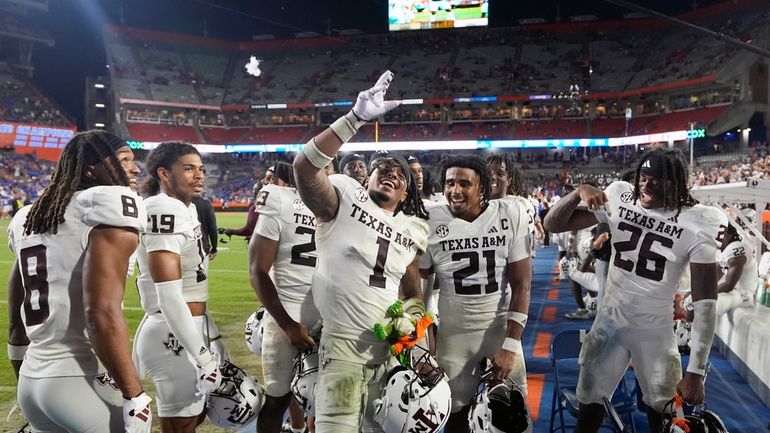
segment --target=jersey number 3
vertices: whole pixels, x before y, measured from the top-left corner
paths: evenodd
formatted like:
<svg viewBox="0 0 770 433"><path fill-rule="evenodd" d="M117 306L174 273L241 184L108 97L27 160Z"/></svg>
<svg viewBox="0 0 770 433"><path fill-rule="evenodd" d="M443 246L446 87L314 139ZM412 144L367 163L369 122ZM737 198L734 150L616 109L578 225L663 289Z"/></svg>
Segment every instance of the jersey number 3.
<svg viewBox="0 0 770 433"><path fill-rule="evenodd" d="M618 226L619 230L631 232L631 236L628 240L614 243L616 252L614 260L614 265L629 272L635 271L636 275L654 281L662 281L664 274L666 261L666 257L650 250L654 242L658 242L662 247L671 248L674 242L671 238L667 238L651 232L647 233L642 240L638 255L638 260L636 264L631 260L623 259L621 253L627 251L634 251L639 243L643 229L624 222L620 222ZM648 269L649 262L653 262L654 269Z"/></svg>

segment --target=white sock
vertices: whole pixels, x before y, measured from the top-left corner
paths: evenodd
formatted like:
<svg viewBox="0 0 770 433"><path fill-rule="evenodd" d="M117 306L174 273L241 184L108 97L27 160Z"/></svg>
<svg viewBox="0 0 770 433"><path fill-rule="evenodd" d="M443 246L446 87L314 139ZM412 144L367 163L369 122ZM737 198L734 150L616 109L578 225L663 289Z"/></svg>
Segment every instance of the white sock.
<svg viewBox="0 0 770 433"><path fill-rule="evenodd" d="M292 433L302 433L306 430L305 429L304 427L300 428L296 428L292 427L291 428Z"/></svg>

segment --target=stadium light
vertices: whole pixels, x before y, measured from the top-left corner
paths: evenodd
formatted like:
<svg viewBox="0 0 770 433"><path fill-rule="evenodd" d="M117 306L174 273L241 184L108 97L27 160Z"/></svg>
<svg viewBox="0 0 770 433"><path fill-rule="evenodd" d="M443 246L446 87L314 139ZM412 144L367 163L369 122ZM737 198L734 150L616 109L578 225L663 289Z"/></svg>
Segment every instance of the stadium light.
<svg viewBox="0 0 770 433"><path fill-rule="evenodd" d="M96 103L94 106L97 108L105 108L105 104L101 103Z"/></svg>
<svg viewBox="0 0 770 433"><path fill-rule="evenodd" d="M99 83L95 83L94 86L94 88L102 89L105 88L104 84Z"/></svg>
<svg viewBox="0 0 770 433"><path fill-rule="evenodd" d="M99 128L104 128L105 126L105 124L100 122L96 122L94 125L94 127Z"/></svg>

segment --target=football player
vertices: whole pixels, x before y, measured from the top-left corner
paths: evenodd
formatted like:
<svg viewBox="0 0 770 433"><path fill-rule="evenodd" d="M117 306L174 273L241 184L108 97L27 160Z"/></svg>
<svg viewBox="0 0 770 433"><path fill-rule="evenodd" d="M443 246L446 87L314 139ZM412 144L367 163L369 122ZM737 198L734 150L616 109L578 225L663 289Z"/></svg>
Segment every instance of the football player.
<svg viewBox="0 0 770 433"><path fill-rule="evenodd" d="M197 149L190 144L178 142L164 142L149 153L146 163L149 176L141 188L148 197L145 201L148 217L147 231L142 237L138 255L139 275L137 282L141 303L146 315L137 329L134 347L140 370L149 373L155 383L158 413L162 432L193 432L205 417L205 405L208 394L219 387L222 379L217 358L209 349L207 318L208 283L206 271L201 228L192 199L201 195L204 184L205 169Z"/></svg>
<svg viewBox="0 0 770 433"><path fill-rule="evenodd" d="M732 222L726 229L721 256L719 262L722 278L718 285L718 295L716 307L717 316L728 312L737 307L750 307L754 305L756 288L759 277L757 264L755 259L753 246L743 241L735 226Z"/></svg>
<svg viewBox="0 0 770 433"><path fill-rule="evenodd" d="M33 431L105 432L110 431L149 432L151 423L150 398L145 394L130 355L128 330L121 307L130 255L135 251L147 220L143 201L129 188L130 180L140 174L132 152L125 141L110 133L95 130L78 133L67 143L54 170L50 184L33 205L22 208L9 225L9 245L16 256L9 281L9 339L8 354L18 378L18 402Z"/></svg>
<svg viewBox="0 0 770 433"><path fill-rule="evenodd" d="M387 308L402 295L407 298L420 296L419 254L424 251L427 241L427 215L405 160L397 155L384 156L374 162L367 190L358 182L346 176L327 176L322 170L333 158L343 143L349 141L360 127L398 105L383 99L394 75L386 70L371 89L360 92L352 110L306 144L293 162L299 196L316 217L317 270L312 279L312 294L323 320L323 335L319 350L320 368L316 390L316 432L357 433L363 424L364 431L372 428L372 400L380 395L381 387L380 379L386 368L385 364L389 357L387 344L378 340L373 331L373 325L383 319Z"/></svg>
<svg viewBox="0 0 770 433"><path fill-rule="evenodd" d="M263 324L264 333L262 337L262 363L267 397L258 419L257 431L261 433L280 431L282 417L292 399L290 385L293 375L293 358L300 352L316 345L309 330L316 331L320 328L320 317L310 292L310 284L318 260L315 248L315 218L303 203L296 191L292 165L280 162L275 165L275 184L266 186L261 190L256 209L260 217L249 245L249 270L251 283L258 297L269 313ZM301 409L294 425L304 430L304 422Z"/></svg>
<svg viewBox="0 0 770 433"><path fill-rule="evenodd" d="M452 395L452 413L446 426L447 433L468 432L468 408L480 382L479 372L474 369L484 357L492 359L497 379L510 378L526 390L526 372L521 343L521 338L528 314L531 272L529 215L523 200L490 200L491 180L486 163L476 156L451 158L442 165L441 179L448 204L430 208L428 248L422 259L421 270L422 275L435 273L439 284L439 314L443 317L462 317L462 320L443 320L437 338L437 361L447 374Z"/></svg>
<svg viewBox="0 0 770 433"><path fill-rule="evenodd" d="M727 222L725 216L716 208L701 205L689 194L687 165L680 151L672 149L655 149L643 154L637 166L633 185L623 181L613 182L604 192L590 185L583 185L556 203L545 220L547 230L558 232L585 228L600 221L608 222L614 251L603 298L591 331L583 343L577 396L580 406L576 432L596 432L604 417L603 397L609 399L631 360L644 397L651 431L657 431L662 425L661 411L677 392L690 404L700 404L704 398L703 378L715 328L717 287L717 256ZM691 353L686 373L682 376L680 359L671 324L672 302L679 281L688 263L691 270L691 286L696 319L692 326ZM582 200L589 209L577 207Z"/></svg>
<svg viewBox="0 0 770 433"><path fill-rule="evenodd" d="M366 161L362 155L355 153L346 155L342 158L339 165L343 174L357 181L362 186L366 186L367 178L368 178L367 173ZM325 167L323 171L328 171Z"/></svg>
<svg viewBox="0 0 770 433"><path fill-rule="evenodd" d="M490 200L506 198L517 200L521 200L526 209L529 220L528 225L530 229L531 239L531 252L533 259L535 256L535 240L543 237L543 228L535 204L526 197L526 193L520 171L514 166L512 161L508 155L495 154L488 157L487 162L490 175L491 185Z"/></svg>

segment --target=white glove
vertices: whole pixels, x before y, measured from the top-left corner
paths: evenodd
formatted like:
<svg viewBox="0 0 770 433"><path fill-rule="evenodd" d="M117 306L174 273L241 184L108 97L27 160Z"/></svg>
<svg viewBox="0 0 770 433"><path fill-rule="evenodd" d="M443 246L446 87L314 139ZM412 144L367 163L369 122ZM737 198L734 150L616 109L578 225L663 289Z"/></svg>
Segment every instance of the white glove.
<svg viewBox="0 0 770 433"><path fill-rule="evenodd" d="M198 395L207 397L212 392L216 390L220 387L222 380L222 376L219 367L219 363L216 358L209 350L196 358L199 358L194 362L196 366Z"/></svg>
<svg viewBox="0 0 770 433"><path fill-rule="evenodd" d="M374 86L367 90L359 92L357 99L352 111L356 118L361 121L369 121L381 116L399 105L400 101L385 101L384 96L393 78L393 73L390 71L385 71L376 82Z"/></svg>
<svg viewBox="0 0 770 433"><path fill-rule="evenodd" d="M139 396L129 399L123 399L123 416L126 433L151 433L152 415L150 405L151 399L146 393L142 392Z"/></svg>

